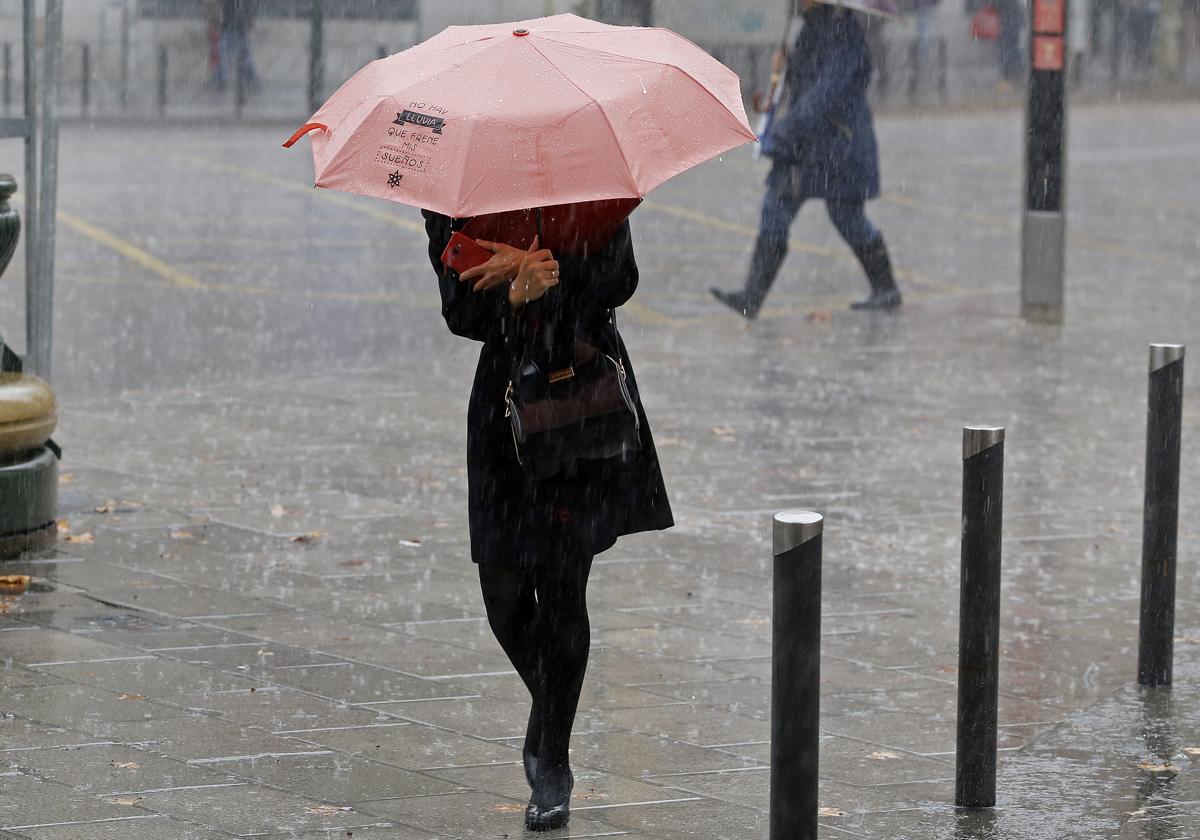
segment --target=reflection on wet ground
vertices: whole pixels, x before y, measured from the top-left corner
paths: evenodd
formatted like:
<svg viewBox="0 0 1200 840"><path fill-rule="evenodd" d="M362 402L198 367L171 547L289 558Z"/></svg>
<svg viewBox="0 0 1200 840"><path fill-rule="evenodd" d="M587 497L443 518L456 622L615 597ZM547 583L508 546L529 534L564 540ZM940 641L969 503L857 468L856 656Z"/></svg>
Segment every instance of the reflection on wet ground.
<svg viewBox="0 0 1200 840"><path fill-rule="evenodd" d="M1015 113L881 122L887 196L870 210L891 241L908 298L897 318L844 313L863 282L819 212L802 213L791 256L762 320L749 329L708 302L706 286L744 271L763 166L738 153L665 186L634 217L643 286L622 319L680 522L672 532L628 539L597 559L592 590L593 656L573 746L577 782L570 836L726 840L767 835L771 512L809 506L826 514L822 682L822 838L1184 838L1200 833L1200 614L1192 559L1200 539L1186 506L1200 494L1195 403L1186 402L1175 690L1134 688L1147 342L1199 343L1198 174L1189 151L1200 108L1084 109L1074 118L1068 326L1032 329L1015 320L1020 118ZM417 839L516 836L526 795L518 753L526 721L522 687L490 635L466 551L463 422L476 350L442 328L413 211L303 189L308 162L276 151L271 130L141 133L134 162L124 133L67 131L64 161L57 388L62 399L64 537L55 556L8 566L53 584L0 606L0 838L344 837ZM993 813L956 813L953 807L961 425L982 422L1007 426L999 804ZM117 231L132 249L114 250L71 219Z"/></svg>

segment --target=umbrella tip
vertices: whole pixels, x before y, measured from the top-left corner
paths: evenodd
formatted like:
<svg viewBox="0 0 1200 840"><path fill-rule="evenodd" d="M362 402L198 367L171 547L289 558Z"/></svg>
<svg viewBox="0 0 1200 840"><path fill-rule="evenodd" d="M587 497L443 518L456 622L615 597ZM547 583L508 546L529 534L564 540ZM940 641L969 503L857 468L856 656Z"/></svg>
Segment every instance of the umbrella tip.
<svg viewBox="0 0 1200 840"><path fill-rule="evenodd" d="M518 28L513 31L514 36L528 36L530 33L528 29L524 28Z"/></svg>

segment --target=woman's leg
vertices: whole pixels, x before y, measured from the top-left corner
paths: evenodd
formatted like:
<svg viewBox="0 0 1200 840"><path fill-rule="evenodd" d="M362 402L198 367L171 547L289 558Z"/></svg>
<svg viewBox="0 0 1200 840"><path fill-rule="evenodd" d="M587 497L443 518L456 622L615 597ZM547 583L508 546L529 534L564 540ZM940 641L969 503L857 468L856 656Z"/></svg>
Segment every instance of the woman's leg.
<svg viewBox="0 0 1200 840"><path fill-rule="evenodd" d="M483 597L490 627L531 695L531 709L524 747L527 770L530 766L528 758L537 756L541 734L540 683L538 672L539 649L536 636L537 603L535 595L533 570L482 564L478 567Z"/></svg>
<svg viewBox="0 0 1200 840"><path fill-rule="evenodd" d="M901 295L895 283L889 255L882 235L865 215L863 201L826 200L826 206L831 222L856 255L866 274L871 286L871 294L866 298L851 304L854 309L894 309L901 304Z"/></svg>
<svg viewBox="0 0 1200 840"><path fill-rule="evenodd" d="M745 286L742 290L730 292L715 287L709 290L720 301L752 321L756 317L787 255L790 228L803 203L799 169L789 164L776 162L768 174L760 219L760 225Z"/></svg>
<svg viewBox="0 0 1200 840"><path fill-rule="evenodd" d="M542 733L538 753L538 765L534 788L533 803L543 809L562 804L569 795L572 781L569 771L569 743L587 664L590 647L590 625L586 603L586 589L592 557L579 549L568 536L562 540L562 555L537 572L537 635L541 653L539 673L542 687Z"/></svg>

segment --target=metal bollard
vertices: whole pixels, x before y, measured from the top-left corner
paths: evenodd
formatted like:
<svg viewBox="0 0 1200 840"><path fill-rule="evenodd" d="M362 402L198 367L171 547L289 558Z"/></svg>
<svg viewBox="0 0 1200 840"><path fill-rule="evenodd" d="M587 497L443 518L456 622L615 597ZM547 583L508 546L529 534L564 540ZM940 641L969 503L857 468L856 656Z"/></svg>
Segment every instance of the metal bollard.
<svg viewBox="0 0 1200 840"><path fill-rule="evenodd" d="M167 108L169 72L169 59L168 48L166 44L160 44L158 54L158 64L157 111L160 116L165 116Z"/></svg>
<svg viewBox="0 0 1200 840"><path fill-rule="evenodd" d="M10 112L12 101L12 44L6 41L3 45L3 104L5 113Z"/></svg>
<svg viewBox="0 0 1200 840"><path fill-rule="evenodd" d="M938 65L939 69L938 84L939 97L942 104L947 103L949 94L948 87L948 69L949 65L947 41L944 37L938 38Z"/></svg>
<svg viewBox="0 0 1200 840"><path fill-rule="evenodd" d="M1138 684L1149 686L1170 686L1172 681L1175 591L1184 363L1185 346L1153 343L1150 350L1141 595L1139 631Z"/></svg>
<svg viewBox="0 0 1200 840"><path fill-rule="evenodd" d="M822 515L810 511L792 510L775 514L773 526L773 600L770 804L770 840L816 840L818 829L819 679L821 595Z"/></svg>
<svg viewBox="0 0 1200 840"><path fill-rule="evenodd" d="M323 0L312 0L310 26L310 41L308 91L309 111L315 113L321 105L320 97L324 87L325 64L324 49L324 17Z"/></svg>
<svg viewBox="0 0 1200 840"><path fill-rule="evenodd" d="M1005 429L1001 427L974 426L963 429L963 479L959 659L956 780L955 804L960 807L990 807L995 805L996 770L1003 465Z"/></svg>
<svg viewBox="0 0 1200 840"><path fill-rule="evenodd" d="M90 45L83 42L81 52L81 114L86 117L90 113L91 85L91 62Z"/></svg>

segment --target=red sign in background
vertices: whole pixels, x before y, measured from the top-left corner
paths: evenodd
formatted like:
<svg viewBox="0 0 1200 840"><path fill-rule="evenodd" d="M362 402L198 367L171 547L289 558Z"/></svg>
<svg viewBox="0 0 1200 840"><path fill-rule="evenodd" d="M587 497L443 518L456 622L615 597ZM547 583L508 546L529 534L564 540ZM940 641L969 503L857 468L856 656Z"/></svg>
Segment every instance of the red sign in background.
<svg viewBox="0 0 1200 840"><path fill-rule="evenodd" d="M1065 16L1065 5L1064 0L1034 0L1033 29L1035 33L1046 34L1062 34L1064 30Z"/></svg>
<svg viewBox="0 0 1200 840"><path fill-rule="evenodd" d="M1063 70L1064 64L1064 46L1062 37L1057 35L1035 35L1033 41L1033 69L1038 70Z"/></svg>

